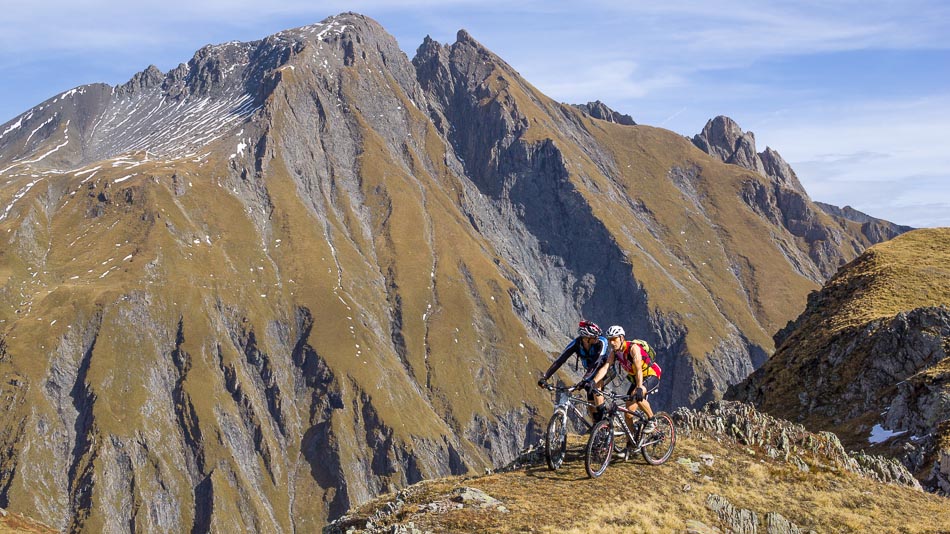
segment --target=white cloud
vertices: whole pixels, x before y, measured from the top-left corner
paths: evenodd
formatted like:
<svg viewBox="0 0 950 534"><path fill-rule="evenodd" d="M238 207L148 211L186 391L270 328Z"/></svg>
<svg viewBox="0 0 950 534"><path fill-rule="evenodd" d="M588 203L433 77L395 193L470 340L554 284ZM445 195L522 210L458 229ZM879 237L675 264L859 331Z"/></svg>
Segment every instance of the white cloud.
<svg viewBox="0 0 950 534"><path fill-rule="evenodd" d="M760 150L767 144L775 147L792 166L812 198L839 205L848 204L871 215L914 226L950 226L950 155L941 140L950 139L950 94L927 98L862 102L843 105L800 109L780 122L773 121L764 133L756 132Z"/></svg>
<svg viewBox="0 0 950 534"><path fill-rule="evenodd" d="M651 38L661 37L663 43L676 43L688 49L708 51L711 56L719 52L741 52L753 58L772 53L809 53L864 48L873 46L891 48L947 47L944 37L950 14L950 6L938 0L911 0L902 2L849 0L832 2L766 1L753 3L736 0L721 0L713 2L695 2L687 0L672 0L668 2L600 0L593 3L602 8L633 19L647 20L652 24L641 24L639 28L646 31Z"/></svg>
<svg viewBox="0 0 950 534"><path fill-rule="evenodd" d="M533 76L529 75L528 79L550 96L561 101L572 102L589 101L598 99L607 100L644 97L655 91L683 84L684 80L672 74L644 75L639 71L637 64L631 61L618 60L614 61L593 62L569 73L552 65L548 68L532 67Z"/></svg>
<svg viewBox="0 0 950 534"><path fill-rule="evenodd" d="M713 2L593 0L580 11L574 1L526 1L513 6L500 0L330 0L317 3L307 0L287 0L264 2L257 0L141 0L133 3L114 0L89 0L82 2L62 0L6 1L0 25L0 43L5 51L39 47L51 50L77 46L95 46L99 41L80 41L82 34L120 34L113 38L133 46L151 31L160 28L174 33L177 25L247 25L271 19L299 17L309 22L343 11L416 16L452 12L462 20L474 20L486 13L499 13L498 25L511 32L515 26L528 31L535 16L561 17L584 25L596 20L601 26L579 28L603 43L625 43L644 47L654 54L677 55L700 52L706 56L696 61L724 60L739 52L747 59L775 53L797 53L862 48L872 46L907 48L945 46L943 38L950 10L942 1L790 2L771 0L751 4L734 0L721 0ZM167 34L150 39L175 38ZM567 47L578 44L562 43Z"/></svg>

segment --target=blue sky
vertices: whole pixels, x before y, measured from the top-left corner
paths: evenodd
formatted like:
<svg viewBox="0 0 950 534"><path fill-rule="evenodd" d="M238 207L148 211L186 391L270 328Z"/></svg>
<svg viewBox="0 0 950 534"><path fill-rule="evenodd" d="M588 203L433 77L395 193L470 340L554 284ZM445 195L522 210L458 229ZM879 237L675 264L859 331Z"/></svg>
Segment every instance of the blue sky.
<svg viewBox="0 0 950 534"><path fill-rule="evenodd" d="M454 42L457 30L463 28L517 69L528 81L557 100L576 104L598 99L641 122L692 136L714 115L727 115L755 134L759 151L770 145L790 162L813 199L840 205L849 205L875 216L914 226L950 226L950 38L950 3L943 0L874 1L773 1L589 1L411 0L380 1L142 0L133 3L110 0L5 0L0 17L0 122L5 122L44 100L81 84L97 82L120 84L151 63L166 71L189 59L200 46L234 40L248 41L350 10L370 15L395 36L410 58L426 34L442 42Z"/></svg>

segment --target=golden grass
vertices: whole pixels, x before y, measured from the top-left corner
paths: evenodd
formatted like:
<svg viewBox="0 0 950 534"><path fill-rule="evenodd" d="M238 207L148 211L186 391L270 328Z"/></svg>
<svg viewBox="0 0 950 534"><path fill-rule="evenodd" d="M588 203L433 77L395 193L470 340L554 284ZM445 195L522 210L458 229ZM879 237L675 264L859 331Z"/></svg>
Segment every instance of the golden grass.
<svg viewBox="0 0 950 534"><path fill-rule="evenodd" d="M947 499L900 486L883 484L849 473L813 466L809 474L783 462L769 459L759 451L747 450L737 445L724 445L698 434L691 438L680 437L671 460L662 466L649 466L638 457L632 462L612 464L601 478L590 480L585 473L581 453L584 442L581 436L573 436L565 465L555 473L540 465L513 472L477 477L457 477L423 483L394 516L399 523L413 522L416 527L441 532L629 533L685 531L686 520L695 520L724 529L714 512L705 506L709 494L722 495L736 507L755 511L763 528L766 513L775 511L802 528L825 532L890 532L917 533L950 532L950 516ZM502 502L509 512L469 507L439 513L418 511L427 503L443 499L458 486L479 488ZM713 466L701 465L697 475L675 460L688 457L696 463L703 452L714 456ZM369 515L382 503L392 499L391 494L357 509L357 515Z"/></svg>
<svg viewBox="0 0 950 534"><path fill-rule="evenodd" d="M6 512L6 515L0 517L0 534L52 534L58 531L46 525L21 514Z"/></svg>
<svg viewBox="0 0 950 534"><path fill-rule="evenodd" d="M840 301L831 303L839 305L826 325L834 332L882 318L891 317L902 311L928 306L950 305L950 228L932 228L912 231L870 248L862 257L845 267L828 285L830 290L843 297Z"/></svg>

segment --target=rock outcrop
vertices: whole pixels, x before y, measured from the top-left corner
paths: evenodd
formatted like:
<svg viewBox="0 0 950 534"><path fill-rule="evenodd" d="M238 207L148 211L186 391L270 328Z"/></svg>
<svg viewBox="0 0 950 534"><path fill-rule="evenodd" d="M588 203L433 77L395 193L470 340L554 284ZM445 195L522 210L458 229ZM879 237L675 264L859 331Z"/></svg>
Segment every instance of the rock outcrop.
<svg viewBox="0 0 950 534"><path fill-rule="evenodd" d="M801 471L810 471L804 455L811 455L810 460L817 458L819 463L828 462L837 467L882 482L899 484L921 489L921 485L905 467L895 460L859 453L847 452L836 435L830 432L812 433L800 425L759 412L750 404L727 401L710 402L700 410L680 408L673 413L673 419L686 436L698 430L706 434L729 439L742 445L763 448L769 457L781 459L794 465Z"/></svg>
<svg viewBox="0 0 950 534"><path fill-rule="evenodd" d="M744 132L734 120L724 116L718 116L713 119L709 120L701 132L693 137L692 141L698 148L728 164L733 164L756 172L764 176L768 176L765 166L760 155L756 153L755 138L753 132Z"/></svg>
<svg viewBox="0 0 950 534"><path fill-rule="evenodd" d="M810 294L805 312L774 337L779 350L765 366L728 392L728 397L753 402L763 410L821 429L833 429L841 434L850 448L880 450L900 459L932 491L946 493L946 435L950 412L950 310L943 304L950 294L946 264L950 235L945 229L916 230L870 250L843 269L820 292Z"/></svg>
<svg viewBox="0 0 950 534"><path fill-rule="evenodd" d="M631 116L626 114L622 114L612 109L599 100L597 101L574 105L577 109L594 118L623 125L635 125L637 124Z"/></svg>
<svg viewBox="0 0 950 534"><path fill-rule="evenodd" d="M715 512L726 532L749 534L763 533L768 534L803 534L816 532L802 529L786 519L780 514L773 512L767 513L761 520L758 514L751 510L734 506L729 500L719 495L711 494L707 496L706 503L707 508ZM721 531L697 521L687 521L687 534L707 534Z"/></svg>

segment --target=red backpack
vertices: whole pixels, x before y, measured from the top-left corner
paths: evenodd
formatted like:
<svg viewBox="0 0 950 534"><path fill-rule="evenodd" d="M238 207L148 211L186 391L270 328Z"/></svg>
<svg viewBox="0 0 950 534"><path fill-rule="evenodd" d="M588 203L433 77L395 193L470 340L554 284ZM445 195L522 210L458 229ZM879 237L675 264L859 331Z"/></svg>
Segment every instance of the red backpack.
<svg viewBox="0 0 950 534"><path fill-rule="evenodd" d="M642 349L642 357L645 365L655 373L658 379L661 378L662 368L656 363L656 354L654 350L646 341L638 339L634 339L627 342L628 344L623 351L629 355L633 345L636 345ZM629 361L624 357L619 358L621 365L626 372L631 375L635 375L637 370L633 368L632 355Z"/></svg>

